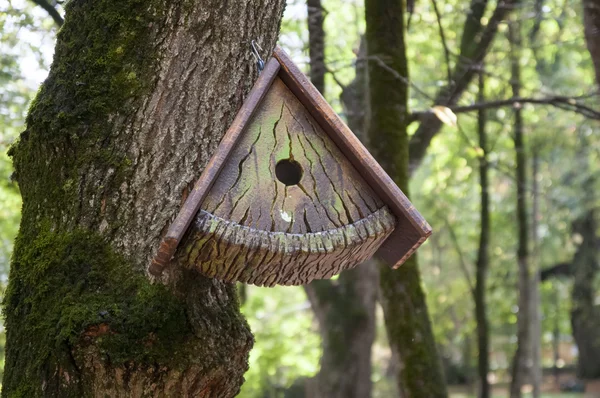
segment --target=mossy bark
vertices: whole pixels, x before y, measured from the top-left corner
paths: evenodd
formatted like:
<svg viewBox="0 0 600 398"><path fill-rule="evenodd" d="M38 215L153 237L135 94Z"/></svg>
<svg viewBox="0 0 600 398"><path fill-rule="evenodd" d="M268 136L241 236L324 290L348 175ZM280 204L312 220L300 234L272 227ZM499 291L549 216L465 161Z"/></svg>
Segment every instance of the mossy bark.
<svg viewBox="0 0 600 398"><path fill-rule="evenodd" d="M30 108L26 130L11 150L23 199L23 214L4 302L7 332L6 363L2 395L6 397L168 396L229 397L237 395L247 366L247 356L254 340L240 311L234 286L205 278L194 273L172 272L159 281L151 281L145 272L160 239L239 108L257 74L248 49L250 40L257 39L266 50L274 46L284 3L280 0L177 2L129 0L73 0L67 4L65 23L60 30L51 71Z"/></svg>
<svg viewBox="0 0 600 398"><path fill-rule="evenodd" d="M579 355L577 366L577 375L583 379L600 379L600 338L597 333L600 327L600 309L595 303L596 292L595 284L600 266L598 259L598 240L597 234L598 227L596 219L597 215L595 209L590 209L573 223L573 233L579 235L582 239L573 258L574 278L572 293L571 323L573 332L573 336L578 347Z"/></svg>
<svg viewBox="0 0 600 398"><path fill-rule="evenodd" d="M320 362L320 370L310 388L310 398L367 398L371 396L372 387L371 378L371 349L375 336L375 307L377 295L377 267L369 261L351 270L344 271L336 282L325 280L314 280L306 290L320 326L323 349L323 353Z"/></svg>
<svg viewBox="0 0 600 398"><path fill-rule="evenodd" d="M404 192L408 195L409 165L408 149L409 143L407 132L408 116L408 70L404 32L404 2L400 0L366 0L366 34L369 70L369 119L368 134L371 148L376 158ZM397 270L392 270L385 266L381 266L381 298L390 345L398 355L400 365L398 369L398 383L402 398L424 397L431 398L447 396L446 386L439 357L432 332L415 255Z"/></svg>
<svg viewBox="0 0 600 398"><path fill-rule="evenodd" d="M525 383L526 378L531 375L531 366L530 362L531 354L531 282L528 211L527 196L528 185L527 178L527 150L525 142L523 118L521 109L515 107L514 112L513 137L515 156L517 195L516 200L518 243L517 252L518 278L518 295L517 348L513 358L511 372L510 398L522 397L522 387ZM508 38L510 43L511 55L511 81L512 95L516 98L520 98L521 81L520 58L521 38L520 25L514 17L509 24Z"/></svg>

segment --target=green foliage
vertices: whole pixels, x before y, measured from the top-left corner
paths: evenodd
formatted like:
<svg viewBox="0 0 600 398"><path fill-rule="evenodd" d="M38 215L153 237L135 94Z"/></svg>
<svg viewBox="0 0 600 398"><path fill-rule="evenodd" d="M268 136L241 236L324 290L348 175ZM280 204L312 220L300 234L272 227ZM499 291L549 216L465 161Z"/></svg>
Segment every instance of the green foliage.
<svg viewBox="0 0 600 398"><path fill-rule="evenodd" d="M277 287L269 289L247 286L247 299L241 310L247 318L256 340L255 348L251 351L249 362L250 367L245 376L246 381L239 396L251 398L258 397L280 398L298 379L314 376L318 369L318 360L320 356L320 338L304 291L299 287Z"/></svg>

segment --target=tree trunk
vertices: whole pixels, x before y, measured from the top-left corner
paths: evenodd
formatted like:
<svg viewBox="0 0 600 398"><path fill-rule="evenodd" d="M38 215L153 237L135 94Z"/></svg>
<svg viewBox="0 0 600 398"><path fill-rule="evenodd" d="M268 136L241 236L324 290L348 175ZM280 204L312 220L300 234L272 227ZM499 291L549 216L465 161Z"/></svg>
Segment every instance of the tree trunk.
<svg viewBox="0 0 600 398"><path fill-rule="evenodd" d="M342 272L337 282L326 280L317 280L304 287L320 325L323 352L320 363L320 369L314 381L312 398L370 398L372 389L371 374L371 350L375 335L375 311L377 295L378 271L373 262L369 261L351 270ZM356 135L362 138L364 129L364 109L366 101L366 69L363 62L358 61L356 71L356 80L343 91L341 100L348 114L357 115L353 118L348 118L348 125ZM322 70L324 75L325 67L317 65L324 59L322 55L311 53L311 71ZM320 30L315 27L308 30L312 48L312 32ZM318 34L316 39L323 38L323 34ZM313 69L313 59L317 64ZM321 76L317 81L323 81Z"/></svg>
<svg viewBox="0 0 600 398"><path fill-rule="evenodd" d="M307 0L307 7L309 39L310 74L310 79L314 86L318 89L320 93L324 95L325 85L325 77L326 69L324 53L325 41L325 33L323 25L324 19L323 10L321 0Z"/></svg>
<svg viewBox="0 0 600 398"><path fill-rule="evenodd" d="M366 36L369 65L369 108L370 113L368 133L373 154L404 192L408 195L408 137L407 133L408 115L408 88L402 81L409 78L404 35L404 2L396 0L366 0ZM441 363L434 341L415 255L396 271L384 266L380 268L382 305L391 348L399 354L398 382L401 395L405 398L425 397L429 398L446 397L447 393ZM398 80L396 73L402 78Z"/></svg>
<svg viewBox="0 0 600 398"><path fill-rule="evenodd" d="M307 290L313 308L320 324L323 348L323 353L320 363L321 368L316 377L315 393L309 398L367 398L371 396L372 385L371 380L371 349L375 335L375 306L377 295L377 268L367 262L354 269L345 271L341 274L336 284L319 280L313 282Z"/></svg>
<svg viewBox="0 0 600 398"><path fill-rule="evenodd" d="M600 307L595 304L595 297L594 282L598 273L598 244L596 215L594 210L588 210L582 217L573 223L573 233L579 234L583 239L579 246L573 259L573 265L575 270L572 297L571 321L574 338L578 348L579 355L577 367L577 373L580 378L587 379L595 379L600 378L600 339L597 334L600 329Z"/></svg>
<svg viewBox="0 0 600 398"><path fill-rule="evenodd" d="M3 396L52 397L118 396L123 397L161 396L233 397L239 392L253 338L240 312L235 286L183 271L172 272L160 281L151 281L145 272L162 236L232 120L257 75L249 51L250 40L257 39L267 51L274 47L284 0L244 1L171 2L131 0L78 0L67 3L65 23L59 33L52 69L30 109L25 132L11 150L23 199L22 225L16 242L5 301L7 344Z"/></svg>
<svg viewBox="0 0 600 398"><path fill-rule="evenodd" d="M528 259L529 252L528 243L528 222L526 196L527 189L526 166L526 152L524 142L522 113L520 107L516 106L514 110L514 143L516 158L517 211L518 237L517 259L518 265L518 290L519 294L518 307L518 315L517 348L513 359L510 392L510 398L521 397L521 389L529 372L528 361L530 350L530 278ZM519 26L514 19L509 25L509 39L511 47L511 84L513 97L520 97L521 78L520 73L520 56L519 50L521 46L521 35Z"/></svg>
<svg viewBox="0 0 600 398"><path fill-rule="evenodd" d="M491 393L488 379L489 367L489 325L487 317L486 296L486 286L489 263L490 221L489 196L489 173L486 126L486 110L478 110L478 124L479 146L482 152L479 162L481 205L480 214L480 238L476 266L476 279L474 292L476 323L478 342L478 360L479 398L489 398ZM484 94L485 86L483 73L479 73L479 86L478 103L485 100Z"/></svg>
<svg viewBox="0 0 600 398"><path fill-rule="evenodd" d="M573 286L571 320L573 335L579 350L579 355L577 369L578 376L582 378L595 379L600 378L600 339L597 334L600 329L600 307L595 304L595 296L594 285L598 272L598 255L600 244L596 233L597 229L596 212L593 207L582 217L573 224L573 230L584 238L573 259L574 282ZM600 90L600 4L593 0L583 0L585 37L588 49L595 68L596 82ZM592 206L596 198L593 189L596 179L592 176L586 183L585 190L587 194L587 206ZM587 147L583 138L582 140L582 148ZM585 170L590 174L590 170Z"/></svg>
<svg viewBox="0 0 600 398"><path fill-rule="evenodd" d="M532 256L532 272L530 292L531 298L531 306L530 310L531 318L531 372L532 398L539 398L541 393L541 385L543 380L542 355L542 328L541 309L540 286L540 272L539 263L540 259L538 230L539 210L539 186L538 182L539 164L539 154L536 145L532 151L532 188L533 202L532 207L531 224L533 249Z"/></svg>
<svg viewBox="0 0 600 398"><path fill-rule="evenodd" d="M584 16L584 27L586 43L595 68L595 74L597 83L600 89L600 5L597 0L583 0Z"/></svg>

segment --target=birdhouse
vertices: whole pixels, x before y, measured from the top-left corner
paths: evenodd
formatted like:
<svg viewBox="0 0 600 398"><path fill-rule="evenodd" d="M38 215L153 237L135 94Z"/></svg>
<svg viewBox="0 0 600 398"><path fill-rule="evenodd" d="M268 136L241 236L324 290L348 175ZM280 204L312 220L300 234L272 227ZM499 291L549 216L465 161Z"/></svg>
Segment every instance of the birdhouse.
<svg viewBox="0 0 600 398"><path fill-rule="evenodd" d="M280 48L276 48L231 126L168 231L150 268L151 274L160 275L167 266L192 267L207 276L231 282L238 281L262 286L306 284L315 279L329 278L366 260L376 253L393 267L399 267L431 234L431 228L392 180L337 115L306 77Z"/></svg>

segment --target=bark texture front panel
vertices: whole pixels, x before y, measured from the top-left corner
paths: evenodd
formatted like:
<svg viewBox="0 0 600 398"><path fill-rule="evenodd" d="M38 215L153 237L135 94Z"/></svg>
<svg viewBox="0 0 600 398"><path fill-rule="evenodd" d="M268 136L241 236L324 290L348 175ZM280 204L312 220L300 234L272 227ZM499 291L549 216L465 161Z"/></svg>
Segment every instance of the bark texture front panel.
<svg viewBox="0 0 600 398"><path fill-rule="evenodd" d="M330 277L371 257L384 240L394 229L395 219L392 214L285 84L277 77L227 161L205 200L182 250L181 263L196 266L204 273L210 276L231 281L241 281L262 285L305 283L313 279ZM287 164L292 170L277 169Z"/></svg>

